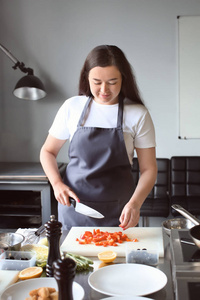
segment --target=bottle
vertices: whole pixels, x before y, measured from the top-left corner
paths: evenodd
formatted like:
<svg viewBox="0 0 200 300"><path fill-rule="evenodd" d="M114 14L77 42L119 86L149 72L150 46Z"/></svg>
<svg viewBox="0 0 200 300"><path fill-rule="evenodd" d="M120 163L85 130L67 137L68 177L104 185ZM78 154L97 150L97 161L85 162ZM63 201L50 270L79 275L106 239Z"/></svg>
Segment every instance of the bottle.
<svg viewBox="0 0 200 300"><path fill-rule="evenodd" d="M76 270L76 265L75 261L70 258L60 258L53 262L54 278L56 279L58 287L58 296L59 294L58 300L73 300L73 281L75 276Z"/></svg>
<svg viewBox="0 0 200 300"><path fill-rule="evenodd" d="M56 220L54 215L51 215L50 217L50 221L49 221L45 224L46 234L48 240L49 246L49 250L46 268L46 276L49 277L53 277L53 262L60 258L61 257L60 252L60 239L62 232L61 234L62 223Z"/></svg>

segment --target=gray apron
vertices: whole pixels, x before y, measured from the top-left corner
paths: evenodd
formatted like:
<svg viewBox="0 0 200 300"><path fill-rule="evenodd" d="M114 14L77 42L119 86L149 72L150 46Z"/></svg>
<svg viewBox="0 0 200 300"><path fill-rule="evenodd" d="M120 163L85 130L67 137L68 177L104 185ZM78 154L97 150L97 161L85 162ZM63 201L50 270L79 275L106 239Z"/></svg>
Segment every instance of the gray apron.
<svg viewBox="0 0 200 300"><path fill-rule="evenodd" d="M102 219L97 219L85 216L79 213L76 213L73 207L68 207L58 203L58 216L59 220L63 225L63 229L69 229L73 226L119 226L119 219L124 205L128 202L132 195L134 190L134 183L123 135L123 131L122 127L123 121L123 99L119 101L117 128L111 128L85 127L83 125L84 119L88 112L89 105L93 98L89 98L84 108L77 126L77 129L71 141L69 148L69 163L67 166L64 181L78 196L82 203L91 207L103 214L106 217Z"/></svg>

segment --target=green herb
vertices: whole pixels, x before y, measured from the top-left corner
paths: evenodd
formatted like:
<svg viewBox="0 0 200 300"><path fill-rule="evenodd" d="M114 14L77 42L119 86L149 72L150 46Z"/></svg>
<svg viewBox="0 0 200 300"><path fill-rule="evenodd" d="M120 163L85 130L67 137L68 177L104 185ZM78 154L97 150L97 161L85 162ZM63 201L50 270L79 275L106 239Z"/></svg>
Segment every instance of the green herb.
<svg viewBox="0 0 200 300"><path fill-rule="evenodd" d="M78 271L82 271L89 270L91 266L89 266L93 264L93 261L90 259L81 255L79 255L71 253L65 253L65 257L68 257L72 259L76 262L76 270Z"/></svg>

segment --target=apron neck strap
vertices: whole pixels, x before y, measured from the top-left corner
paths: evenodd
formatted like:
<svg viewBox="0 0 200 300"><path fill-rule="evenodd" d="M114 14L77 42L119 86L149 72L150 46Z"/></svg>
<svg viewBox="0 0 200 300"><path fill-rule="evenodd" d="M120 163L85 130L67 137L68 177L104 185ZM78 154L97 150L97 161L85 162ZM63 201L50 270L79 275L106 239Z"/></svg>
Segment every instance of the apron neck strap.
<svg viewBox="0 0 200 300"><path fill-rule="evenodd" d="M122 128L123 120L123 97L119 96L119 105L118 112L117 127L118 129ZM85 116L86 116L86 113L91 101L92 101L92 97L89 97L86 103L81 115L77 126L79 127L83 125Z"/></svg>
<svg viewBox="0 0 200 300"><path fill-rule="evenodd" d="M118 129L122 129L123 119L123 102L124 98L121 96L119 96L119 105L118 112L117 127Z"/></svg>
<svg viewBox="0 0 200 300"><path fill-rule="evenodd" d="M77 126L79 127L83 125L85 116L90 103L92 101L92 97L89 97L85 105L81 115Z"/></svg>

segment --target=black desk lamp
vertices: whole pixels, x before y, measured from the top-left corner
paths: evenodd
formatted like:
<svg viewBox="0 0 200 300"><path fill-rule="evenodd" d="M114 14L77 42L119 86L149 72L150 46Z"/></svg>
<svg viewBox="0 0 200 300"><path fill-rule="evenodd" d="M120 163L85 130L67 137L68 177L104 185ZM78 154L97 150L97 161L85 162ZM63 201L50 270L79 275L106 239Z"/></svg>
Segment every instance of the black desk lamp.
<svg viewBox="0 0 200 300"><path fill-rule="evenodd" d="M26 68L23 62L19 62L5 47L0 44L0 48L15 64L12 69L16 69L19 68L22 72L27 73L27 75L21 78L16 85L13 94L17 97L21 99L30 100L37 100L45 97L46 96L46 92L43 84L40 80L40 79L35 76L34 75L33 69L29 68Z"/></svg>

